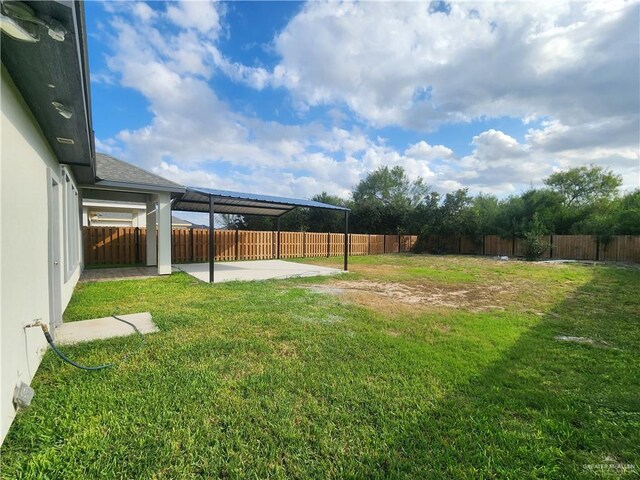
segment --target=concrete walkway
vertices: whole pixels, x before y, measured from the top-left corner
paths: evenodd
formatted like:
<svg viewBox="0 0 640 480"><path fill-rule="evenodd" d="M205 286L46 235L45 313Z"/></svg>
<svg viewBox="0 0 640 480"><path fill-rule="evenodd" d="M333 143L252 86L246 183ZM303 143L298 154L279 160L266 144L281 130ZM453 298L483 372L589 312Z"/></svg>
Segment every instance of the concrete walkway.
<svg viewBox="0 0 640 480"><path fill-rule="evenodd" d="M276 260L261 260L259 261L224 262L216 262L214 268L214 283L233 281L247 281L297 277L302 277L332 275L343 273L343 271L338 269L313 265ZM209 263L196 263L194 264L186 264L174 265L174 268L181 270L204 282L209 282Z"/></svg>
<svg viewBox="0 0 640 480"><path fill-rule="evenodd" d="M98 281L107 281L131 279L143 279L158 276L158 269L156 266L148 267L133 266L131 267L107 268L98 268L84 269L80 278L79 282Z"/></svg>
<svg viewBox="0 0 640 480"><path fill-rule="evenodd" d="M95 340L132 335L137 333L131 326L112 317L104 317L95 319L73 322L63 323L56 328L54 338L55 343L61 345L66 345ZM145 312L136 314L122 315L117 316L134 324L141 333L145 334L159 331L152 319L150 312Z"/></svg>

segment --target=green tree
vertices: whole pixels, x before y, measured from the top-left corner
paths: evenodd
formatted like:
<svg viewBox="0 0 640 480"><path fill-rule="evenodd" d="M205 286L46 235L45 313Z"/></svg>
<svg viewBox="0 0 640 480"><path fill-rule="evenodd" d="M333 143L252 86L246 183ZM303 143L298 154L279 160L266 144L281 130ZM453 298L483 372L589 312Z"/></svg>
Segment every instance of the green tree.
<svg viewBox="0 0 640 480"><path fill-rule="evenodd" d="M613 229L615 234L632 235L640 235L640 188L630 192L615 202L612 207Z"/></svg>
<svg viewBox="0 0 640 480"><path fill-rule="evenodd" d="M447 234L461 235L469 232L468 228L470 219L473 217L470 209L473 199L468 193L468 189L465 188L446 194L439 210L437 232Z"/></svg>
<svg viewBox="0 0 640 480"><path fill-rule="evenodd" d="M423 202L416 206L414 210L407 217L405 225L405 229L407 233L416 234L428 234L437 231L439 222L438 218L441 198L439 193L434 191L429 191L426 195Z"/></svg>
<svg viewBox="0 0 640 480"><path fill-rule="evenodd" d="M264 231L275 230L275 219L271 217L255 215L242 215L242 223L239 224L239 228L243 230Z"/></svg>
<svg viewBox="0 0 640 480"><path fill-rule="evenodd" d="M403 167L398 166L391 168L385 166L377 169L372 172L355 187L352 195L354 202L369 202L376 201L386 205L396 204L410 206L414 207L423 202L430 189L424 182L421 177L412 182L407 176Z"/></svg>
<svg viewBox="0 0 640 480"><path fill-rule="evenodd" d="M497 233L497 223L501 204L497 197L490 195L480 194L473 198L469 209L468 218L469 224L467 227L467 233L479 239L484 235Z"/></svg>
<svg viewBox="0 0 640 480"><path fill-rule="evenodd" d="M583 206L603 199L610 200L615 197L622 182L621 176L615 174L610 170L597 166L592 165L573 168L569 170L555 173L546 178L544 182L551 190L560 194L563 199L564 205L569 208Z"/></svg>
<svg viewBox="0 0 640 480"><path fill-rule="evenodd" d="M341 232L344 228L344 217L342 213L328 210L298 207L280 217L281 227L281 231L302 231L325 232ZM270 231L277 229L277 218L252 215L244 215L240 224L241 229ZM325 192L312 196L312 200L324 203L341 206L345 206L346 202L339 197L330 195Z"/></svg>
<svg viewBox="0 0 640 480"><path fill-rule="evenodd" d="M546 231L557 233L567 233L572 221L567 219L567 210L563 205L561 196L556 192L546 189L531 189L517 196L512 196L501 202L495 225L496 230L494 233L505 236L514 235L522 237L535 214Z"/></svg>
<svg viewBox="0 0 640 480"><path fill-rule="evenodd" d="M546 233L544 225L540 221L536 213L534 214L523 235L525 248L525 258L530 261L539 259L551 246L549 242L542 236Z"/></svg>
<svg viewBox="0 0 640 480"><path fill-rule="evenodd" d="M354 188L351 203L354 220L354 231L364 232L393 234L398 233L405 233L409 219L419 205L423 204L431 191L429 186L420 178L414 181L410 180L401 166L390 168L386 166L373 171Z"/></svg>
<svg viewBox="0 0 640 480"><path fill-rule="evenodd" d="M321 209L307 209L306 216L306 221L309 231L318 232L342 232L344 229L344 213ZM332 205L341 206L346 206L346 202L342 198L323 192L312 197L312 200Z"/></svg>
<svg viewBox="0 0 640 480"><path fill-rule="evenodd" d="M485 234L514 235L523 238L535 227L538 232L562 234L596 234L603 238L617 234L640 234L640 189L620 197L617 194L622 179L610 171L596 166L580 167L552 174L544 180L547 188L533 188L500 201L496 196L482 194L472 197L465 188L448 193L442 197L419 178L412 182L402 167L391 167L382 167L372 172L354 187L351 200L347 201L323 192L313 197L316 201L350 207L350 231L354 233L418 234L422 237L430 234L471 235L479 239ZM299 231L340 232L344 227L344 215L331 211L299 208L281 217L282 230ZM240 228L259 230L276 229L276 220L269 217L242 216L239 220L231 216L227 219L230 226L239 221Z"/></svg>
<svg viewBox="0 0 640 480"><path fill-rule="evenodd" d="M215 214L219 216L218 217L219 222L216 222L217 226L219 224L221 228L231 230L236 229L236 227L242 228L244 224L244 220L241 215L227 214Z"/></svg>

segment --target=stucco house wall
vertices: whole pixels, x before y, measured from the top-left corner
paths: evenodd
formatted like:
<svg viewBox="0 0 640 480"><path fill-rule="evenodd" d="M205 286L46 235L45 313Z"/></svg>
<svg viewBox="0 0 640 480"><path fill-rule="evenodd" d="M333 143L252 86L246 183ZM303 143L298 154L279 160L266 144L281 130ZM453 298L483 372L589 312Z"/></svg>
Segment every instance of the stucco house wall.
<svg viewBox="0 0 640 480"><path fill-rule="evenodd" d="M51 298L49 276L50 253L49 248L49 184L53 180L61 186L65 183L64 172L68 175L70 184L77 189L73 176L60 165L33 116L3 66L1 74L1 116L0 195L0 332L1 386L0 393L0 442L3 440L15 415L12 386L21 381L29 384L35 374L47 345L40 328L23 328L39 319L52 327L54 319L50 318L50 302ZM81 241L72 244L64 227L65 213L62 188L57 188L59 211L53 221L58 224L59 266L55 271L60 276L59 311L62 312L68 303L81 271ZM76 262L67 269L66 244L77 245ZM71 231L81 239L80 224L72 226Z"/></svg>
<svg viewBox="0 0 640 480"><path fill-rule="evenodd" d="M147 216L146 203L122 202L88 199L83 199L82 206L82 226L109 227L130 227L147 228L146 222ZM171 219L173 228L189 228L194 225L190 222L172 215Z"/></svg>

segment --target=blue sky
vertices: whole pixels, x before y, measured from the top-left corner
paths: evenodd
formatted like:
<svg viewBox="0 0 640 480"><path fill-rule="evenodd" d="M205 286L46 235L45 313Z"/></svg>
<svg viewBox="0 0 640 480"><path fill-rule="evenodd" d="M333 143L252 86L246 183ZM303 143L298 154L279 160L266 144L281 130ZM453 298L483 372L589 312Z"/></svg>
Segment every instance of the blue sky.
<svg viewBox="0 0 640 480"><path fill-rule="evenodd" d="M608 167L623 176L625 189L639 187L639 90L638 1L523 4L519 2L390 3L258 2L216 3L197 1L176 3L92 2L86 3L94 123L98 150L123 158L180 183L260 193L308 197L323 191L346 197L353 186L376 167L402 165L411 178L421 177L441 193L462 187L503 197L541 183L542 179L554 171L592 163Z"/></svg>

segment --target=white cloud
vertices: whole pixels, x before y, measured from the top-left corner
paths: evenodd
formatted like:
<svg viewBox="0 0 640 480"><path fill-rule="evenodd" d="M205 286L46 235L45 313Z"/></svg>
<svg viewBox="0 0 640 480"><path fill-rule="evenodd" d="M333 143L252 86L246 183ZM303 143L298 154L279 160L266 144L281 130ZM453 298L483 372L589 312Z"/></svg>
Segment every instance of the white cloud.
<svg viewBox="0 0 640 480"><path fill-rule="evenodd" d="M290 22L273 42L282 60L273 72L273 82L290 90L298 102L310 106L343 102L360 117L376 126L399 125L413 129L430 130L442 124L496 116L535 117L550 116L568 124L638 112L638 2L592 2L544 2L452 3L450 13L432 13L426 2L309 3Z"/></svg>
<svg viewBox="0 0 640 480"><path fill-rule="evenodd" d="M553 136L564 128L553 121L540 130L529 130L525 143L521 143L503 132L491 129L473 137L472 144L474 148L471 154L460 158L455 158L434 168L436 179L443 178L448 180L434 183L444 190L450 190L455 185L468 186L473 193L483 192L504 195L525 189L531 185L540 185L543 178L556 171L591 164L602 166L623 175L623 189L632 189L640 187L640 157L637 148L594 147L592 144L583 148L578 144L573 148L564 148L557 150L545 148L546 145L553 145Z"/></svg>
<svg viewBox="0 0 640 480"><path fill-rule="evenodd" d="M237 62L231 62L226 58L214 47L210 47L210 51L214 59L215 65L226 75L233 80L247 85L258 90L261 90L270 83L270 75L268 71L261 67L249 67Z"/></svg>
<svg viewBox="0 0 640 480"><path fill-rule="evenodd" d="M439 159L445 159L453 157L453 152L450 148L440 145L433 146L424 141L420 141L405 150L405 155L418 159L428 161Z"/></svg>
<svg viewBox="0 0 640 480"><path fill-rule="evenodd" d="M97 84L112 85L116 85L116 80L113 75L107 72L95 72L91 74L91 82Z"/></svg>
<svg viewBox="0 0 640 480"><path fill-rule="evenodd" d="M535 161L528 145L520 144L517 140L501 131L491 129L473 137L472 144L474 148L471 154L460 158L451 158L448 162L442 163L434 167L435 185L442 191L446 191L456 188L469 187L472 193L484 192L489 193L510 193L519 188L523 188L532 183L540 183L541 179L550 173L552 166L548 163Z"/></svg>
<svg viewBox="0 0 640 480"><path fill-rule="evenodd" d="M525 157L527 155L526 146L520 145L517 140L501 131L491 129L473 137L472 144L476 147L473 154L477 158L481 158L486 164L493 164L507 162L516 159Z"/></svg>
<svg viewBox="0 0 640 480"><path fill-rule="evenodd" d="M218 50L224 15L217 4L189 2L169 5L165 10L128 5L109 6L113 14L108 76L146 97L153 120L142 128L121 131L115 138L100 141L98 149L116 154L183 184L307 197L323 191L346 197L352 187L370 171L381 166L403 166L411 178L422 177L442 192L470 185L471 190L505 194L538 182L555 169L595 162L623 173L627 187L638 181L638 135L637 92L638 80L627 74L639 61L628 54L638 45L627 17L638 4L601 6L588 4L528 4L526 11L520 4L453 4L450 16L428 13L428 5L421 3L374 3L308 4L277 37L274 43L282 62L272 71L235 62ZM541 127L531 128L522 142L497 129L489 129L470 139L474 151L462 157L445 145L433 145L422 139L400 150L366 133L370 125L398 125L408 128L429 129L441 123L510 114L530 121L544 117ZM236 112L211 87L211 79L219 73L260 90L276 85L289 89L296 103L307 109L324 103L330 106L331 127L315 122L287 125ZM348 108L363 120L362 127L348 125ZM479 18L468 18L472 7L478 10Z"/></svg>
<svg viewBox="0 0 640 480"><path fill-rule="evenodd" d="M143 21L147 22L153 19L157 15L156 11L147 4L143 2L135 2L132 7L134 15Z"/></svg>
<svg viewBox="0 0 640 480"><path fill-rule="evenodd" d="M194 29L201 33L216 37L220 32L221 28L220 23L219 7L212 1L199 0L197 1L185 1L167 6L166 14L169 19L178 26L187 29Z"/></svg>
<svg viewBox="0 0 640 480"><path fill-rule="evenodd" d="M122 151L117 143L114 139L108 139L104 141L97 137L95 137L95 148L97 152L104 153L118 157L122 155Z"/></svg>
<svg viewBox="0 0 640 480"><path fill-rule="evenodd" d="M196 186L210 188L214 184L216 188L223 189L229 189L233 190L236 184L228 179L221 177L210 172L196 169L188 169L182 168L175 164L161 161L159 166L154 166L151 170L155 173L166 178L170 178L174 181L182 185Z"/></svg>

